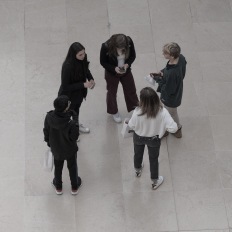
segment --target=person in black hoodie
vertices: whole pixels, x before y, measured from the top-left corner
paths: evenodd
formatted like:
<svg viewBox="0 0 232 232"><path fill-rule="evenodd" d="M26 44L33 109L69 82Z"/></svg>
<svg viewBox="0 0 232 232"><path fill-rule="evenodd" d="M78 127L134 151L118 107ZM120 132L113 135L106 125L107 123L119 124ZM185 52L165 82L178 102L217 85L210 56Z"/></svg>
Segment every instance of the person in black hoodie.
<svg viewBox="0 0 232 232"><path fill-rule="evenodd" d="M83 45L78 42L74 42L69 48L68 53L64 62L63 61L61 76L61 85L59 89L58 96L62 95L66 95L70 98L71 104L70 109L75 110L77 114L77 118L79 119L79 113L80 107L84 99L86 99L87 93L87 88L94 89L95 83L93 77L89 69L89 62L87 59L87 54L85 53L85 49ZM79 124L79 131L85 133L89 133L90 129L82 124Z"/></svg>
<svg viewBox="0 0 232 232"><path fill-rule="evenodd" d="M159 72L152 76L158 75L161 78L153 77L159 84L157 91L161 93L160 97L162 102L176 123L177 123L178 129L174 136L178 138L182 138L182 126L180 122L178 114L177 109L181 104L183 92L183 80L185 76L186 70L186 65L187 63L185 57L181 53L181 48L177 43L171 42L163 45L163 52L164 58L168 60L166 67ZM167 131L163 137L167 136L168 132Z"/></svg>
<svg viewBox="0 0 232 232"><path fill-rule="evenodd" d="M78 175L77 159L77 155L78 147L76 143L79 136L79 125L71 118L75 118L77 116L75 111L69 110L71 103L66 95L62 95L54 100L54 106L55 110L49 111L45 117L44 126L43 133L44 131L44 140L51 149L51 151L54 157L54 167L55 165L54 178L52 184L55 188L55 190L58 195L62 194L62 173L64 162L64 160L67 160L67 165L69 172L71 183L71 193L75 196L78 192L78 190L82 184L82 180Z"/></svg>

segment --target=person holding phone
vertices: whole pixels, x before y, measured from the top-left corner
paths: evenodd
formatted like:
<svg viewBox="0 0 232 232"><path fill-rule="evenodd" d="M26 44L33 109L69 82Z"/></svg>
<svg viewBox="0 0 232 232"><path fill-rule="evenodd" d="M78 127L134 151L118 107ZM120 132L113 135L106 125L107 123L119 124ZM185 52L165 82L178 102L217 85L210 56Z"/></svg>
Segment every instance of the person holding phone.
<svg viewBox="0 0 232 232"><path fill-rule="evenodd" d="M118 111L117 98L117 94L118 86L119 82L121 82L123 89L125 99L128 112L134 110L138 105L138 98L136 93L136 89L134 79L131 70L131 66L134 61L136 57L136 54L133 41L130 37L123 34L113 34L109 40L102 44L100 54L100 64L104 67L105 71L105 78L107 86L107 94L106 98L107 106L107 112L113 116L114 121L118 123L122 122L121 116Z"/></svg>
<svg viewBox="0 0 232 232"><path fill-rule="evenodd" d="M82 44L78 42L74 42L70 47L67 55L62 67L61 78L61 85L57 96L64 95L68 96L71 101L70 109L74 110L76 113L76 120L79 125L79 131L83 133L89 133L90 129L79 123L79 113L80 107L84 99L86 99L87 93L87 89L93 89L95 85L94 79L89 69L89 62L87 59L87 55L85 52L85 48Z"/></svg>
<svg viewBox="0 0 232 232"><path fill-rule="evenodd" d="M168 61L164 69L157 73L151 73L151 74L158 84L157 92L160 92L160 97L161 101L164 105L164 106L168 111L178 126L178 131L173 135L177 138L182 138L182 126L180 122L177 109L181 105L183 92L183 81L185 77L186 71L186 66L187 62L185 58L181 53L181 49L179 45L175 42L171 42L164 45L162 50L164 58L168 60ZM166 132L164 135L164 137L170 133Z"/></svg>

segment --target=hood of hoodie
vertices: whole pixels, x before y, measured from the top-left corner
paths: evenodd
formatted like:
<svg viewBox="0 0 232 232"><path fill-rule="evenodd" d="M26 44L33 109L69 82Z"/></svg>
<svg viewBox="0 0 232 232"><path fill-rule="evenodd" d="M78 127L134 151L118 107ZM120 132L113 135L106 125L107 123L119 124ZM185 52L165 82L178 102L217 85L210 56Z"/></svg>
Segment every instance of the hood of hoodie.
<svg viewBox="0 0 232 232"><path fill-rule="evenodd" d="M50 127L60 130L65 129L63 128L67 127L67 124L71 121L70 114L62 112L51 111L47 113L47 120L50 126Z"/></svg>

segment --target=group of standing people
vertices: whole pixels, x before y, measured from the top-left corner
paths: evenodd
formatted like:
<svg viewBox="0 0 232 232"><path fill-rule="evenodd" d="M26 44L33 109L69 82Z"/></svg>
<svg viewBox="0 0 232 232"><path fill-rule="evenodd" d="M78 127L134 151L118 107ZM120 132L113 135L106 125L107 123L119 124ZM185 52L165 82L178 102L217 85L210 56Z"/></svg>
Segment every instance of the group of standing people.
<svg viewBox="0 0 232 232"><path fill-rule="evenodd" d="M117 93L119 82L122 84L123 91L128 112L134 111L131 118L128 122L129 127L134 131L133 139L134 145L134 165L136 176L140 178L143 167L143 156L145 145L148 147L152 185L152 190L157 188L163 183L163 177L159 175L159 165L158 161L161 139L172 132L178 139L182 137L181 126L176 108L181 104L183 89L183 81L186 69L186 61L181 52L179 45L175 43L169 43L163 46L163 55L168 61L164 69L156 73L149 74L158 82L157 92L160 92L160 99L155 90L149 87L143 88L140 93L140 100L137 96L135 83L133 75L131 71L131 66L136 57L135 47L133 41L130 37L123 34L113 34L111 38L102 44L100 52L100 63L105 70L105 76L107 93L106 95L107 113L111 114L115 122L121 123L122 119L118 109L117 100ZM75 41L70 47L66 58L63 64L61 74L61 85L58 92L58 96L54 102L54 109L46 114L44 125L44 139L54 155L54 162L55 166L54 177L52 184L55 188L57 194L62 194L62 171L65 159L67 162L71 183L71 194L76 195L82 184L82 179L78 176L77 157L79 132L85 133L89 133L90 129L79 122L79 114L81 105L87 94L87 89L93 89L95 86L95 81L89 69L89 63L84 46Z"/></svg>

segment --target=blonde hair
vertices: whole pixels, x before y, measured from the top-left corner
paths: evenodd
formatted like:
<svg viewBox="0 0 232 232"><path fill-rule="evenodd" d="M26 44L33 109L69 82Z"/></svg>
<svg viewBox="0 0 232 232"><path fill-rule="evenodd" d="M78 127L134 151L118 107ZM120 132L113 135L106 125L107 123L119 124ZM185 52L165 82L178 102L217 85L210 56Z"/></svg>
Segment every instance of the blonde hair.
<svg viewBox="0 0 232 232"><path fill-rule="evenodd" d="M176 59L177 58L179 57L181 50L180 46L176 43L175 42L171 42L166 44L163 46L163 53L168 54Z"/></svg>

